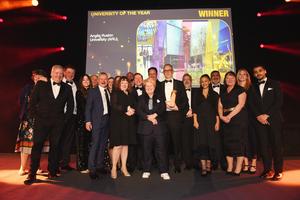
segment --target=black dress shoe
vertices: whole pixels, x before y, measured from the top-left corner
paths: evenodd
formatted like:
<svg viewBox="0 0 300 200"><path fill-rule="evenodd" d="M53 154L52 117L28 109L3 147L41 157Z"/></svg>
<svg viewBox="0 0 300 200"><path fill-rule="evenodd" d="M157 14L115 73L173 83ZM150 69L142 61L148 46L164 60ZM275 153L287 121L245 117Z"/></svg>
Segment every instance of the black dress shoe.
<svg viewBox="0 0 300 200"><path fill-rule="evenodd" d="M231 175L236 176L240 176L241 172L237 173L236 172L232 172Z"/></svg>
<svg viewBox="0 0 300 200"><path fill-rule="evenodd" d="M59 177L56 173L49 173L48 175L48 179L53 179Z"/></svg>
<svg viewBox="0 0 300 200"><path fill-rule="evenodd" d="M61 170L71 171L75 169L68 165L65 166L61 167Z"/></svg>
<svg viewBox="0 0 300 200"><path fill-rule="evenodd" d="M269 179L273 178L273 174L272 171L263 171L261 175L258 177L265 179Z"/></svg>
<svg viewBox="0 0 300 200"><path fill-rule="evenodd" d="M283 175L282 173L275 173L271 180L274 181L278 181L282 179Z"/></svg>
<svg viewBox="0 0 300 200"><path fill-rule="evenodd" d="M24 182L25 185L31 185L36 182L37 182L36 176L34 175L29 174L25 181Z"/></svg>
<svg viewBox="0 0 300 200"><path fill-rule="evenodd" d="M234 173L231 171L226 171L227 176L228 175L232 175Z"/></svg>
<svg viewBox="0 0 300 200"><path fill-rule="evenodd" d="M179 167L175 167L174 172L177 173L181 173L181 168Z"/></svg>
<svg viewBox="0 0 300 200"><path fill-rule="evenodd" d="M92 180L96 180L99 179L99 175L98 177L97 173L89 173L89 175Z"/></svg>

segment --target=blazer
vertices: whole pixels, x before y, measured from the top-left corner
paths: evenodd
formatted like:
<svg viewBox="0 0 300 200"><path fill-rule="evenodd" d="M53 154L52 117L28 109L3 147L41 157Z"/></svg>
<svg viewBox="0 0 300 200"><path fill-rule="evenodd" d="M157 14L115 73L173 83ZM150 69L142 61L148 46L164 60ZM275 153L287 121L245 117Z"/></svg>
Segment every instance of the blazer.
<svg viewBox="0 0 300 200"><path fill-rule="evenodd" d="M87 97L85 113L85 121L87 122L91 122L93 126L93 130L94 129L106 126L106 124L103 124L103 114L104 110L102 98L101 93L99 87L97 87L89 89Z"/></svg>
<svg viewBox="0 0 300 200"><path fill-rule="evenodd" d="M176 100L175 102L178 107L179 111L184 117L189 109L188 100L183 83L181 81L174 79L173 78L174 83L173 84L173 90L175 90L177 91L176 96ZM160 83L161 87L160 91L164 102L166 101L165 92L165 81L164 81Z"/></svg>
<svg viewBox="0 0 300 200"><path fill-rule="evenodd" d="M256 117L262 114L266 114L270 116L270 120L277 120L282 121L281 106L282 108L283 101L283 97L279 82L272 80L268 78L265 84L263 95L261 96L258 83L253 83L255 84L253 87L252 91L249 91L249 106L251 110L255 116Z"/></svg>
<svg viewBox="0 0 300 200"><path fill-rule="evenodd" d="M166 106L164 100L156 94L153 95L153 109L149 110L148 104L149 100L149 96L145 93L139 97L139 99L137 109L137 114L139 118L138 129L138 134L147 135L151 134L154 130L155 134L162 134L167 131L166 125L165 122L165 117L164 115L166 111ZM153 126L152 122L148 121L147 119L147 115L153 114L155 113L158 115L156 119L157 119L158 124Z"/></svg>
<svg viewBox="0 0 300 200"><path fill-rule="evenodd" d="M68 84L61 82L60 90L58 95L56 99L55 98L52 90L51 81L46 82L42 81L38 81L36 85L34 86L33 91L30 98L29 105L29 112L32 117L45 120L55 120L57 119L67 121L71 116L73 112L74 107L74 103L72 91L71 87ZM64 112L65 104L66 106L66 112Z"/></svg>

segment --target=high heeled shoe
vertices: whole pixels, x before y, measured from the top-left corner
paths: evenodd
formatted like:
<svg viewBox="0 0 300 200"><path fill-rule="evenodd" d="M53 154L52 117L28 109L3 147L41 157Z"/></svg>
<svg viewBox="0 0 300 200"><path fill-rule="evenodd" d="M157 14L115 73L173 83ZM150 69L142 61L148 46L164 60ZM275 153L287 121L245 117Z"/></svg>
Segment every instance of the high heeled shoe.
<svg viewBox="0 0 300 200"><path fill-rule="evenodd" d="M117 179L117 171L115 170L111 170L111 178L113 179Z"/></svg>
<svg viewBox="0 0 300 200"><path fill-rule="evenodd" d="M132 175L126 170L121 170L122 175L126 177L130 177Z"/></svg>

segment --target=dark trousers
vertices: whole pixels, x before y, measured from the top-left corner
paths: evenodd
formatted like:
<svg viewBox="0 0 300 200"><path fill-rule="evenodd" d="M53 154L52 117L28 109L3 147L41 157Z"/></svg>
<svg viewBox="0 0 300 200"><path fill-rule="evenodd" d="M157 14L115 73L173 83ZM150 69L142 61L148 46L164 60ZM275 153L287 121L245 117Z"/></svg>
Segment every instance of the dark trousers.
<svg viewBox="0 0 300 200"><path fill-rule="evenodd" d="M153 154L153 150L156 157L156 158L160 173L164 173L168 172L168 161L167 154L166 135L163 133L159 134L155 134L153 131L150 135L140 135L140 140L142 148L143 156L143 171L146 172L150 172L151 170Z"/></svg>
<svg viewBox="0 0 300 200"><path fill-rule="evenodd" d="M193 154L192 156L193 148L193 118L191 117L184 119L184 120L182 128L182 156L183 160L185 163L185 165L191 167L193 164Z"/></svg>
<svg viewBox="0 0 300 200"><path fill-rule="evenodd" d="M108 120L109 118L107 114L106 116L104 116L101 123L103 126L98 128L94 128L95 126L93 127L91 139L90 149L88 161L88 167L90 172L92 173L96 172L97 167L98 168L104 168L104 155L107 144L108 136Z"/></svg>
<svg viewBox="0 0 300 200"><path fill-rule="evenodd" d="M83 121L79 126L76 132L76 137L77 155L77 169L80 170L84 170L88 169L88 161L89 149L90 139L91 133L86 130L85 128L85 124Z"/></svg>
<svg viewBox="0 0 300 200"><path fill-rule="evenodd" d="M71 115L70 119L69 119L65 125L64 129L61 136L60 143L60 150L59 154L60 158L60 164L62 167L68 165L70 161L70 156L74 139L75 135L76 125L77 124L76 122L77 118L76 115Z"/></svg>
<svg viewBox="0 0 300 200"><path fill-rule="evenodd" d="M283 170L283 155L282 134L282 123L280 122L274 123L270 125L263 125L258 122L256 122L257 133L259 141L260 148L262 160L263 160L264 170L268 171L272 169L272 159L273 161L274 169L275 173L281 173Z"/></svg>
<svg viewBox="0 0 300 200"><path fill-rule="evenodd" d="M138 168L140 168L142 164L141 162L143 158L142 152L142 148L140 142L138 141L136 145L128 145L128 155L127 164L130 169L133 170L137 167Z"/></svg>
<svg viewBox="0 0 300 200"><path fill-rule="evenodd" d="M172 143L173 150L174 156L174 166L176 167L180 167L181 162L182 144L182 117L180 112L169 111L166 115L168 131L169 135L169 144Z"/></svg>
<svg viewBox="0 0 300 200"><path fill-rule="evenodd" d="M34 126L34 130L33 139L34 144L32 149L31 158L30 171L31 175L35 175L39 167L42 149L45 141L49 138L50 147L50 151L48 157L48 170L50 174L56 174L58 169L58 151L60 138L63 129L64 123L63 119L47 119L39 120L41 119L36 119Z"/></svg>

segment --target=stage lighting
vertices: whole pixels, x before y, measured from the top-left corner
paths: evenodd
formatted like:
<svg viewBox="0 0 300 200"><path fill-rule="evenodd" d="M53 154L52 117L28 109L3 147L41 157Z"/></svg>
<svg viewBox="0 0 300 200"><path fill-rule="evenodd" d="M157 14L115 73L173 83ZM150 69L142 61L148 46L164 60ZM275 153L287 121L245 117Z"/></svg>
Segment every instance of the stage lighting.
<svg viewBox="0 0 300 200"><path fill-rule="evenodd" d="M259 11L257 14L257 17L261 17L262 15Z"/></svg>
<svg viewBox="0 0 300 200"><path fill-rule="evenodd" d="M60 47L60 51L64 51L66 49L64 47Z"/></svg>
<svg viewBox="0 0 300 200"><path fill-rule="evenodd" d="M39 3L38 0L32 0L32 5L34 6L38 6Z"/></svg>
<svg viewBox="0 0 300 200"><path fill-rule="evenodd" d="M264 48L264 44L260 44L260 48Z"/></svg>
<svg viewBox="0 0 300 200"><path fill-rule="evenodd" d="M62 16L63 21L64 20L67 20L67 16Z"/></svg>
<svg viewBox="0 0 300 200"><path fill-rule="evenodd" d="M3 23L4 21L1 17L0 19L0 23Z"/></svg>

